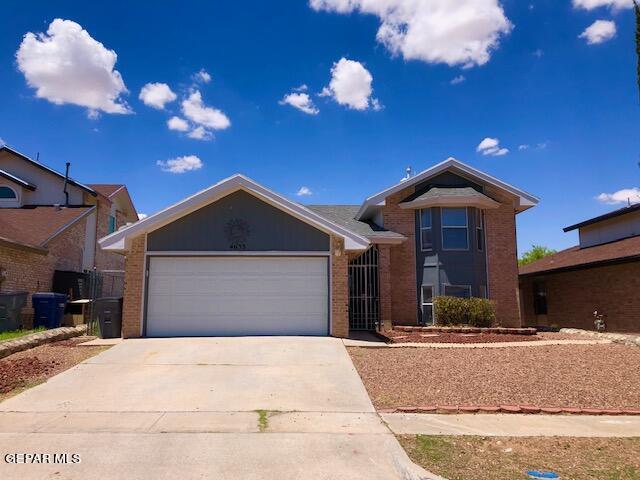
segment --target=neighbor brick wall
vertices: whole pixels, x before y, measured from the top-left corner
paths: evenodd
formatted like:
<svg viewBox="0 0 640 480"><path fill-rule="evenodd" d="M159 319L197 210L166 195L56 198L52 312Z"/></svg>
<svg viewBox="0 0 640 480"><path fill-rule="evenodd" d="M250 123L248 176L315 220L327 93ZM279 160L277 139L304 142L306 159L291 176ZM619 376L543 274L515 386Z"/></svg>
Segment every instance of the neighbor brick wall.
<svg viewBox="0 0 640 480"><path fill-rule="evenodd" d="M418 317L415 240L415 210L399 208L398 203L415 191L413 187L409 187L386 198L385 206L382 208L384 227L389 230L399 233L407 237L406 241L399 245L394 245L390 249L391 303L391 316L394 324L403 325L416 325Z"/></svg>
<svg viewBox="0 0 640 480"><path fill-rule="evenodd" d="M512 198L493 188L487 187L484 193L502 204L498 208L485 210L485 226L487 261L489 298L496 303L496 317L500 325L510 327L517 327L521 325L518 292L518 277L515 209Z"/></svg>
<svg viewBox="0 0 640 480"><path fill-rule="evenodd" d="M379 254L378 259L379 291L380 313L380 318L383 331L387 331L392 329L393 322L392 309L392 297L391 288L392 284L391 277L391 245L378 245L378 250Z"/></svg>
<svg viewBox="0 0 640 480"><path fill-rule="evenodd" d="M546 282L548 315L544 316L535 316L533 306L533 287L534 277L522 277L520 281L523 323L528 326L555 326L593 330L593 312L597 310L605 314L607 329L611 331L627 331L640 332L640 262L628 263L550 274L539 277Z"/></svg>
<svg viewBox="0 0 640 480"><path fill-rule="evenodd" d="M124 270L124 255L102 250L96 242L108 234L109 218L111 207L111 202L101 196L97 196L97 216L96 229L97 227L96 240L95 267L99 270ZM126 223L123 212L116 212L116 230Z"/></svg>
<svg viewBox="0 0 640 480"><path fill-rule="evenodd" d="M349 333L348 302L348 255L344 250L344 239L331 236L331 282L332 286L331 297L331 304L332 324L331 335L337 337L348 337Z"/></svg>
<svg viewBox="0 0 640 480"><path fill-rule="evenodd" d="M54 270L82 271L82 260L86 223L86 219L82 219L49 242L46 247L48 252L42 253L6 246L0 246L0 268L6 270L7 278L1 287L1 292L15 292L26 291L31 294L39 291L44 292L51 291Z"/></svg>
<svg viewBox="0 0 640 480"><path fill-rule="evenodd" d="M123 338L141 337L141 326L142 308L144 293L144 278L145 266L144 262L145 246L145 234L132 239L132 245L125 258L125 283L123 305L122 332Z"/></svg>

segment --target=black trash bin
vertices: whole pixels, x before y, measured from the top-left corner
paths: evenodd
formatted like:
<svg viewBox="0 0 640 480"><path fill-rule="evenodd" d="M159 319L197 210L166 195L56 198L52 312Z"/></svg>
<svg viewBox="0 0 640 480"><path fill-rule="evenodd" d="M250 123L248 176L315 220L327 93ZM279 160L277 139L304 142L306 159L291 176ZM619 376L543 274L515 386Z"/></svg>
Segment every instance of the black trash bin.
<svg viewBox="0 0 640 480"><path fill-rule="evenodd" d="M93 305L95 317L98 321L100 330L100 338L117 338L121 337L122 317L122 307L123 297L103 297L95 300Z"/></svg>
<svg viewBox="0 0 640 480"><path fill-rule="evenodd" d="M32 295L32 303L34 311L34 327L39 327L43 326L48 329L61 327L67 300L67 295L50 292L39 292Z"/></svg>
<svg viewBox="0 0 640 480"><path fill-rule="evenodd" d="M0 293L0 332L17 330L21 327L20 312L22 308L26 306L28 294L27 292L16 292L12 293Z"/></svg>

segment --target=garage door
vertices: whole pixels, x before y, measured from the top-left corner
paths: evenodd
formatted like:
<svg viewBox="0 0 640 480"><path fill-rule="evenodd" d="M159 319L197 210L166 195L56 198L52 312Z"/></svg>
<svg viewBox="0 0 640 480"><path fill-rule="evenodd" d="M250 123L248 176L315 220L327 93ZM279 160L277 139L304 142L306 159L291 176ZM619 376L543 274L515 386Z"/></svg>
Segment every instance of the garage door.
<svg viewBox="0 0 640 480"><path fill-rule="evenodd" d="M151 257L149 267L146 321L146 335L151 336L221 336L244 335L328 335L328 261L326 257Z"/></svg>

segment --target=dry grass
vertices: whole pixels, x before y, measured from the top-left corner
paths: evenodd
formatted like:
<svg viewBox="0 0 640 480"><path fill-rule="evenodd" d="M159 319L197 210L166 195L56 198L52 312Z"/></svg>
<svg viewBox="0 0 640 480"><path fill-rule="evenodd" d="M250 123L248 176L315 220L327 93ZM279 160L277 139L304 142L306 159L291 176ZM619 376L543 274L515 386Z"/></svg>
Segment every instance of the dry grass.
<svg viewBox="0 0 640 480"><path fill-rule="evenodd" d="M377 349L350 348L349 352L376 408L436 405L494 405L509 404L590 408L640 408L640 348L615 344L605 345L564 345L483 349L384 348Z"/></svg>
<svg viewBox="0 0 640 480"><path fill-rule="evenodd" d="M504 437L462 437L405 435L397 437L413 461L428 470L451 480L478 480L527 479L526 472L531 470L551 471L559 475L562 480L640 480L640 438L618 439L614 438Z"/></svg>

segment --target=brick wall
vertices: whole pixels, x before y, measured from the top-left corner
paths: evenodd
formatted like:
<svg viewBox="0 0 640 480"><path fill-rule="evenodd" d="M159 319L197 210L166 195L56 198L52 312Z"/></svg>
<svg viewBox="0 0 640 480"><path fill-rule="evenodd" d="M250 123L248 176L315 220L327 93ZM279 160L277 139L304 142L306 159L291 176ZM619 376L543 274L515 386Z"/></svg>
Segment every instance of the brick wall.
<svg viewBox="0 0 640 480"><path fill-rule="evenodd" d="M390 253L391 303L390 307L391 315L394 324L403 325L416 325L418 308L417 301L415 237L415 210L399 208L398 203L415 191L412 186L386 198L386 203L382 210L384 225L386 229L402 234L408 239L401 244L390 247Z"/></svg>
<svg viewBox="0 0 640 480"><path fill-rule="evenodd" d="M123 338L139 337L141 334L141 327L142 309L144 293L144 278L145 266L144 262L145 246L146 236L142 235L133 239L131 249L127 254L125 260L125 286L123 304L122 333Z"/></svg>
<svg viewBox="0 0 640 480"><path fill-rule="evenodd" d="M379 256L378 260L379 292L380 312L380 318L383 331L387 331L392 329L393 322L392 309L392 295L391 290L392 286L391 275L391 246L387 245L378 245Z"/></svg>
<svg viewBox="0 0 640 480"><path fill-rule="evenodd" d="M511 198L492 188L486 188L486 194L502 204L496 209L485 210L485 227L489 296L496 304L496 314L498 322L503 326L512 327L517 327L521 325L518 294L518 277L515 209Z"/></svg>
<svg viewBox="0 0 640 480"><path fill-rule="evenodd" d="M53 271L57 270L82 271L82 257L86 224L86 219L82 219L47 244L48 253L39 253L6 246L0 246L0 268L6 270L7 278L1 288L1 292L11 292L26 291L32 293L39 291L50 291L52 287Z"/></svg>
<svg viewBox="0 0 640 480"><path fill-rule="evenodd" d="M102 250L97 244L96 246L95 265L98 270L124 270L124 256L119 254ZM109 219L111 208L111 202L101 196L97 196L97 220L96 225L97 231L96 238L96 242L108 234ZM116 212L116 230L125 224L125 219L122 212Z"/></svg>
<svg viewBox="0 0 640 480"><path fill-rule="evenodd" d="M349 333L348 302L348 263L349 259L347 254L344 250L344 239L331 236L331 283L332 287L331 296L331 304L332 324L331 335L338 337L348 337Z"/></svg>
<svg viewBox="0 0 640 480"><path fill-rule="evenodd" d="M541 277L546 282L548 315L544 316L536 316L533 307L533 277L521 277L520 281L523 323L529 326L541 325L588 329L593 330L593 312L597 310L605 314L607 329L611 331L627 331L640 332L640 262L628 263L550 274Z"/></svg>

